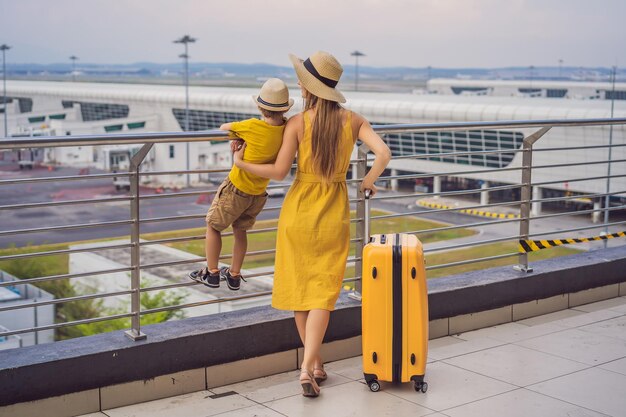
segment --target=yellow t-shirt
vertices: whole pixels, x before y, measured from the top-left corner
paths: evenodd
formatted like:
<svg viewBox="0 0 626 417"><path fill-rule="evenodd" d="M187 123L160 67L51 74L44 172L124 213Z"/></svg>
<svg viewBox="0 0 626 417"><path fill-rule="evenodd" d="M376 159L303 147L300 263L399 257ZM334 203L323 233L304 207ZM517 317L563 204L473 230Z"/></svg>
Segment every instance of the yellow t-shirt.
<svg viewBox="0 0 626 417"><path fill-rule="evenodd" d="M285 124L278 126L272 126L261 120L253 118L246 120L232 123L230 137L235 137L243 139L247 144L244 154L244 161L256 164L274 163L281 146ZM244 171L234 165L229 174L230 181L240 190L248 194L255 195L263 194L270 180Z"/></svg>

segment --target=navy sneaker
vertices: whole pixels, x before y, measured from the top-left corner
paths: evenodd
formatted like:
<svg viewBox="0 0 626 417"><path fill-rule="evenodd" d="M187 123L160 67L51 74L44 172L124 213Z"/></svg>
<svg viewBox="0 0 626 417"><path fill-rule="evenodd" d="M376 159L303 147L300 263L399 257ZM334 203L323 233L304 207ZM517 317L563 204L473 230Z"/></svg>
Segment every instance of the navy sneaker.
<svg viewBox="0 0 626 417"><path fill-rule="evenodd" d="M211 273L207 268L201 268L203 269L193 271L187 275L189 278L197 282L199 282L208 287L215 288L219 288L220 284L220 272Z"/></svg>
<svg viewBox="0 0 626 417"><path fill-rule="evenodd" d="M221 267L220 270L220 275L221 279L225 280L227 284L229 289L235 291L240 289L240 284L241 280L245 280L241 275L235 276L231 275L229 267Z"/></svg>

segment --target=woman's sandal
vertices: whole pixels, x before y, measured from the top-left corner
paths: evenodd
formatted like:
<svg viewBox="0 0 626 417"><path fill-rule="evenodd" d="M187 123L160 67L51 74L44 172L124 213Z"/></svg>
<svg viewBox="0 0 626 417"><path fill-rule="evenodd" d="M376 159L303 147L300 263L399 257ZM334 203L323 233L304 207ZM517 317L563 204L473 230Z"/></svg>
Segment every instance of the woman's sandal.
<svg viewBox="0 0 626 417"><path fill-rule="evenodd" d="M311 373L307 370L303 369L300 374L299 380L303 389L303 396L308 397L316 397L320 394L320 389L316 381Z"/></svg>
<svg viewBox="0 0 626 417"><path fill-rule="evenodd" d="M318 385L320 384L327 379L327 373L325 372L323 368L314 368L313 372L313 376L315 380Z"/></svg>

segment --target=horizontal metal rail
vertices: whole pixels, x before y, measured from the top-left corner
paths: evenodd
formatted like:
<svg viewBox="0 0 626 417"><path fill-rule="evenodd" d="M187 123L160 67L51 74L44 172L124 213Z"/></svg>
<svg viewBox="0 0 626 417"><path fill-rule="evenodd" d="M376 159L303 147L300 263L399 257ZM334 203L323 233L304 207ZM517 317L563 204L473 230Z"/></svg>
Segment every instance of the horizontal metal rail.
<svg viewBox="0 0 626 417"><path fill-rule="evenodd" d="M573 163L561 164L537 165L533 165L532 168L533 169L560 168L564 167L568 167L586 165L608 164L610 162L606 161L591 161L585 162L587 161ZM617 163L626 162L626 159L611 160L610 163Z"/></svg>
<svg viewBox="0 0 626 417"><path fill-rule="evenodd" d="M101 145L116 145L146 143L154 143L200 142L218 138L226 139L224 132L219 130L203 131L171 132L159 133L149 132L136 133L65 136L41 136L33 138L4 138L0 143L0 149L43 148L52 147ZM474 129L503 129L518 128L569 127L626 125L626 118L594 118L592 119L563 119L515 120L491 122L464 122L405 124L373 125L373 129L379 133L423 132L434 131L450 131Z"/></svg>
<svg viewBox="0 0 626 417"><path fill-rule="evenodd" d="M532 217L533 220L566 216L574 216L583 215L601 212L610 211L622 210L626 209L626 204L621 206L607 208L591 209L583 210L571 211L538 215Z"/></svg>
<svg viewBox="0 0 626 417"><path fill-rule="evenodd" d="M65 274L48 276L32 278L27 278L10 281L6 281L0 282L0 287L9 287L19 285L25 285L57 280L77 278L84 277L90 277L96 275L102 275L111 273L130 272L132 268L128 267L118 268L104 270L84 272L82 273Z"/></svg>
<svg viewBox="0 0 626 417"><path fill-rule="evenodd" d="M596 229L626 224L626 221L621 221L617 222L607 223L589 226L559 230L551 231L552 232L532 233L529 235L531 236L530 240L533 240L532 237L551 235L571 232L578 231Z"/></svg>
<svg viewBox="0 0 626 417"><path fill-rule="evenodd" d="M217 189L210 189L212 190L189 191L168 193L149 195L140 195L139 197L140 201L149 200L153 200L165 198L190 197L203 195L208 194L215 194L217 191Z"/></svg>
<svg viewBox="0 0 626 417"><path fill-rule="evenodd" d="M33 203L17 204L0 206L0 210L12 210L19 209L19 210L35 208L44 208L56 206L61 206L85 204L101 203L122 202L127 202L132 200L132 197L111 197L107 198L99 198L79 200L74 200L54 201Z"/></svg>
<svg viewBox="0 0 626 417"><path fill-rule="evenodd" d="M612 175L608 176L603 176L583 178L567 179L563 179L559 181L551 181L532 183L529 185L534 186L539 186L553 184L559 184L567 182L581 182L595 180L611 178L615 178L626 177L626 175Z"/></svg>
<svg viewBox="0 0 626 417"><path fill-rule="evenodd" d="M182 309L201 306L225 302L229 302L246 299L255 298L271 295L273 291L262 291L264 292L259 292L230 297L219 298L215 299L189 303L181 304L177 306L168 306L144 310L139 313L143 315Z"/></svg>
<svg viewBox="0 0 626 417"><path fill-rule="evenodd" d="M195 307L213 304L224 302L229 302L253 298L257 298L267 296L272 294L271 290L267 291L263 291L247 294L236 296L219 298L215 299L183 304L176 306L168 306L144 310L141 311L140 315L152 314L156 313L181 309ZM343 280L342 283L350 282L352 281L347 280ZM357 279L352 279L353 281Z"/></svg>
<svg viewBox="0 0 626 417"><path fill-rule="evenodd" d="M380 176L378 180L406 179L429 178L433 177L446 176L455 176L469 174L475 174L490 173L499 172L514 171L518 171L523 169L523 167L519 167L497 168L466 171L453 171L422 174L416 174L388 176Z"/></svg>
<svg viewBox="0 0 626 417"><path fill-rule="evenodd" d="M135 245L132 242L127 244L119 244L115 245L101 246L85 248L65 249L59 250L38 252L34 252L12 255L0 256L0 261L3 261L17 259L22 259L35 257L57 255L73 253L90 252L94 252L102 250L115 249L129 248Z"/></svg>
<svg viewBox="0 0 626 417"><path fill-rule="evenodd" d="M464 210L469 210L474 209L496 207L504 206L519 205L520 203L518 200L513 202L507 202L497 203L482 205L478 205L462 207L454 207L442 209L429 209L426 211L416 211L410 212L385 215L371 216L371 221L375 220L380 219L401 217L410 216L427 213L429 214L441 212L446 212Z"/></svg>
<svg viewBox="0 0 626 417"><path fill-rule="evenodd" d="M486 188L474 189L451 191L427 193L421 192L406 194L388 196L376 197L372 197L370 201L381 201L399 199L411 197L419 197L424 198L438 196L458 195L473 194L478 194L478 193L513 189L522 187L522 184L514 184L512 185L498 186Z"/></svg>
<svg viewBox="0 0 626 417"><path fill-rule="evenodd" d="M564 147L549 147L533 149L533 152L541 152L560 151L583 150L596 149L607 148L626 147L626 144L614 144L608 145L586 145L582 146Z"/></svg>
<svg viewBox="0 0 626 417"><path fill-rule="evenodd" d="M0 231L0 237L5 236L26 233L37 233L42 232L61 231L77 229L82 228L88 228L110 226L128 225L134 222L131 220L121 220L117 221L113 221L94 223L90 223L67 225L38 228L23 229L4 231Z"/></svg>
<svg viewBox="0 0 626 417"><path fill-rule="evenodd" d="M0 186L4 185L19 184L23 184L43 182L69 181L99 179L104 179L118 177L129 177L134 175L132 173L124 172L117 173L113 173L91 174L68 176L39 177L7 180L0 180ZM2 149L2 142L0 142L0 149Z"/></svg>
<svg viewBox="0 0 626 417"><path fill-rule="evenodd" d="M455 245L445 246L441 246L433 248L425 248L423 253L438 252L452 250L470 246L476 246L485 244L492 243L507 241L515 241L519 240L520 236L518 235L511 236L500 238L491 239L479 241L474 241Z"/></svg>
<svg viewBox="0 0 626 417"><path fill-rule="evenodd" d="M532 203L535 202L543 202L541 203L550 202L560 201L575 200L585 198L593 199L593 198L610 196L613 195L625 194L626 190L621 191L606 193L584 194L568 196L548 198L536 199L527 200Z"/></svg>
<svg viewBox="0 0 626 417"><path fill-rule="evenodd" d="M196 174L215 173L228 173L231 169L231 167L223 167L225 168L211 169L200 169L185 171L187 170L163 171L142 171L138 174L141 176L145 176L176 175Z"/></svg>
<svg viewBox="0 0 626 417"><path fill-rule="evenodd" d="M9 336L19 334L36 332L56 329L60 328L85 324L89 324L97 322L113 320L123 318L131 317L135 314L131 313L124 313L103 317L93 318L73 321L43 326L27 328L12 331L0 332L0 337Z"/></svg>
<svg viewBox="0 0 626 417"><path fill-rule="evenodd" d="M133 290L126 290L122 291L118 291L106 293L91 294L57 299L53 299L44 301L40 301L29 303L18 304L7 306L0 307L0 312L14 310L29 308L33 308L48 305L53 305L72 302L103 298L124 295L128 295L132 294Z"/></svg>
<svg viewBox="0 0 626 417"><path fill-rule="evenodd" d="M466 229L475 227L480 226L486 226L499 225L499 224L520 222L523 219L519 218L505 219L497 219L493 218L495 219L489 221L458 225L427 229L420 230L414 231L407 231L401 233L414 234L418 235L443 231L461 229Z"/></svg>
<svg viewBox="0 0 626 417"><path fill-rule="evenodd" d="M524 150L519 148L513 149L497 149L481 151L469 151L457 152L435 153L423 153L407 155L403 155L393 156L390 160L417 159L442 158L446 157L455 156L466 156L481 155L502 154L506 154L524 152Z"/></svg>
<svg viewBox="0 0 626 417"><path fill-rule="evenodd" d="M499 259L507 258L517 256L520 254L516 252L515 253L511 253L500 255L496 255L488 257L480 258L443 264L434 265L430 266L426 266L425 270L432 270L445 268L464 265L468 264L477 263Z"/></svg>

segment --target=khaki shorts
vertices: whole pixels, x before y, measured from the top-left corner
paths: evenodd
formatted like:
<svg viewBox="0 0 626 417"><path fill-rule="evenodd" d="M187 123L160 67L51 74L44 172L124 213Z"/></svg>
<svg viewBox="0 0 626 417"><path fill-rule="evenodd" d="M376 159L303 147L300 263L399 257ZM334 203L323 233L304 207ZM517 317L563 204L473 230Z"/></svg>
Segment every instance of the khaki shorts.
<svg viewBox="0 0 626 417"><path fill-rule="evenodd" d="M227 177L217 190L216 195L206 215L206 221L209 226L218 231L222 231L231 225L235 228L245 230L250 229L254 224L258 215L266 203L267 197L267 193L260 195L251 195L237 189Z"/></svg>

